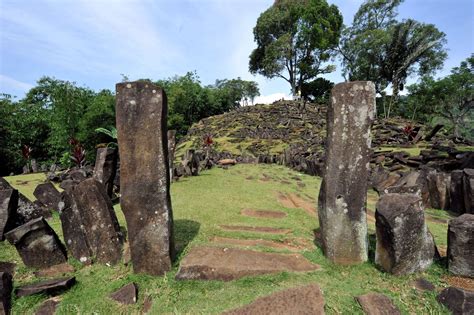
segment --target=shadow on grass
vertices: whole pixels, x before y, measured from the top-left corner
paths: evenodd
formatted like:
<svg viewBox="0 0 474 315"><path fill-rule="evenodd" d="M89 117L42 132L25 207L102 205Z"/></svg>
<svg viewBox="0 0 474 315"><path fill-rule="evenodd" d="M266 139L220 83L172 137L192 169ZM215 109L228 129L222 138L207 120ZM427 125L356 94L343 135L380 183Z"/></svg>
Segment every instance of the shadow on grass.
<svg viewBox="0 0 474 315"><path fill-rule="evenodd" d="M197 235L199 231L200 227L200 223L195 221L184 219L174 220L174 233L176 253L176 257L179 258L188 245Z"/></svg>

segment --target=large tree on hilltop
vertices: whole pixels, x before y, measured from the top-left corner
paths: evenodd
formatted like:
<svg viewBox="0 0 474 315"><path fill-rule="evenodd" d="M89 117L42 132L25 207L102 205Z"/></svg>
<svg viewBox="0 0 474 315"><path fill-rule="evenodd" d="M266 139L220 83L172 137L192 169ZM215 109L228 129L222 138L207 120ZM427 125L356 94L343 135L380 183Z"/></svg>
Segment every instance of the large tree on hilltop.
<svg viewBox="0 0 474 315"><path fill-rule="evenodd" d="M333 65L322 65L330 59L332 50L337 46L342 25L342 17L336 5L330 5L324 0L277 0L271 7L261 14L254 29L254 38L257 44L257 48L253 50L250 56L249 69L252 74L260 74L269 78L279 77L284 79L290 84L292 93L295 95L305 82L314 78L321 74L332 72L335 69Z"/></svg>
<svg viewBox="0 0 474 315"><path fill-rule="evenodd" d="M392 84L392 97L388 108L384 108L385 117L390 117L390 108L398 99L399 91L403 89L406 79L412 74L417 73L421 76L431 74L442 66L447 55L444 48L445 41L445 34L439 31L434 25L421 23L410 19L400 22L396 20L397 8L404 0L366 0L361 6L354 17L352 25L344 30L339 49L342 58L343 74L347 80L369 80L374 82L378 93L383 95L388 84Z"/></svg>

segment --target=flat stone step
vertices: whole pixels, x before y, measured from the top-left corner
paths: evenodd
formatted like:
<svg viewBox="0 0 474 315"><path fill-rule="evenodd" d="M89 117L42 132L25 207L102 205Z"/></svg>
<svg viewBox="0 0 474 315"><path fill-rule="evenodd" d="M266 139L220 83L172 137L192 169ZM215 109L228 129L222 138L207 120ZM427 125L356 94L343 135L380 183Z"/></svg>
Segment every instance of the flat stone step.
<svg viewBox="0 0 474 315"><path fill-rule="evenodd" d="M268 253L234 248L206 247L194 247L183 259L176 277L177 280L218 280L229 281L241 278L247 276L252 276L277 273L285 271L292 272L306 272L320 269L320 266L312 263L299 254L288 254Z"/></svg>
<svg viewBox="0 0 474 315"><path fill-rule="evenodd" d="M262 233L279 234L288 234L292 232L292 230L290 229L266 227L250 226L236 225L220 225L220 228L227 231L231 231L252 232Z"/></svg>
<svg viewBox="0 0 474 315"><path fill-rule="evenodd" d="M267 240L259 239L238 239L222 237L214 237L209 240L214 243L231 245L244 246L262 246L277 249L283 249L293 251L299 251L303 249L307 249L309 247L298 245L293 245L290 239L283 242L279 242Z"/></svg>
<svg viewBox="0 0 474 315"><path fill-rule="evenodd" d="M288 289L263 297L259 298L250 304L230 311L224 312L223 315L253 315L282 314L313 314L320 315L325 314L324 309L324 299L321 291L318 285L314 284Z"/></svg>
<svg viewBox="0 0 474 315"><path fill-rule="evenodd" d="M281 211L265 210L245 209L241 211L241 215L258 218L275 218L275 219L279 218L283 218L287 216L287 213Z"/></svg>

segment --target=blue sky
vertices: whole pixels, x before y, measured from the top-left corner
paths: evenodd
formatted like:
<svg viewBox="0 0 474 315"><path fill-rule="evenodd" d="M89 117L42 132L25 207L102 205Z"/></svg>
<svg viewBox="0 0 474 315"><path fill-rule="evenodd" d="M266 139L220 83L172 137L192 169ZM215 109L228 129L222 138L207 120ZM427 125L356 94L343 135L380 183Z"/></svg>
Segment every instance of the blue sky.
<svg viewBox="0 0 474 315"><path fill-rule="evenodd" d="M53 76L59 79L74 81L81 86L87 86L95 90L106 88L113 90L115 83L122 80L121 74L125 74L132 80L142 78L160 79L196 70L203 84L212 84L217 79L241 77L259 82L263 102L289 94L289 85L281 79L269 80L260 76L252 76L248 71L248 57L254 46L252 30L259 15L272 4L273 0L36 0L0 0L0 92L21 97L43 75ZM447 35L448 60L439 75L448 74L451 69L474 52L474 0L406 0L399 8L400 18L413 18L420 21L434 24ZM349 24L363 0L328 0L338 6L344 17L344 24ZM338 70L326 77L335 82L343 81L339 71L339 62L335 60Z"/></svg>

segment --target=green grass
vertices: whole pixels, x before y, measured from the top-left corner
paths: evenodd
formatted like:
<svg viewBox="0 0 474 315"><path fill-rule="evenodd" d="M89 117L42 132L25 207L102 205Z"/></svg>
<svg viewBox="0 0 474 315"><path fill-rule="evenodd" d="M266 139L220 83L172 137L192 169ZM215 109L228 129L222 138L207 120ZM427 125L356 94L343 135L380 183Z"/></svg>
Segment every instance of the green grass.
<svg viewBox="0 0 474 315"><path fill-rule="evenodd" d="M97 265L83 267L71 258L70 262L77 268L75 275L78 283L70 290L61 295L62 301L57 314L139 314L146 296L151 296L153 300L151 314L171 313L182 314L198 314L219 313L252 302L257 297L287 288L309 283L318 283L323 291L327 314L362 314L362 310L354 300L354 296L370 292L380 292L389 296L403 313L432 314L448 314L435 300L435 293L419 293L409 286L410 281L422 275L439 287L447 286L440 277L446 273L445 267L435 264L427 271L421 274L398 277L382 272L371 262L349 267L335 265L326 260L320 249L314 246L300 252L309 260L322 266L322 270L308 273L292 273L286 272L274 275L251 277L229 282L213 281L176 281L174 277L177 271L180 259L194 246L209 244L209 239L214 236L241 238L258 238L270 240L280 240L286 237L302 238L312 245L314 229L318 227L317 219L308 215L303 209L284 208L277 199L278 192L296 194L314 203L318 194L320 179L295 172L281 166L269 165L238 165L227 170L217 168L204 172L199 177L185 178L172 184L172 198L177 246L179 251L179 256L171 272L162 277L155 277L133 274L131 267L120 264L110 267ZM19 264L15 278L15 286L36 281L31 269L24 267L14 247L3 241L0 245L0 261L13 261ZM277 236L261 234L227 232L220 229L219 224L236 224L266 226L293 229L291 236ZM131 280L139 285L139 299L136 305L122 306L109 299L108 295ZM31 314L48 297L41 295L14 299L13 314ZM279 210L289 214L285 219L259 219L241 216L239 212L244 208ZM28 196L41 177L28 175L6 178ZM428 223L437 243L446 244L446 224ZM441 219L449 218L449 214L439 210L430 210L426 214ZM49 224L62 236L58 216L54 215ZM368 207L373 209L377 198L372 190L369 194ZM116 210L121 226L125 226L124 216L117 205ZM287 251L260 247L259 250L283 252ZM296 186L297 176L304 183L304 187ZM370 223L370 231L374 232L374 225ZM264 175L271 180L263 181Z"/></svg>

